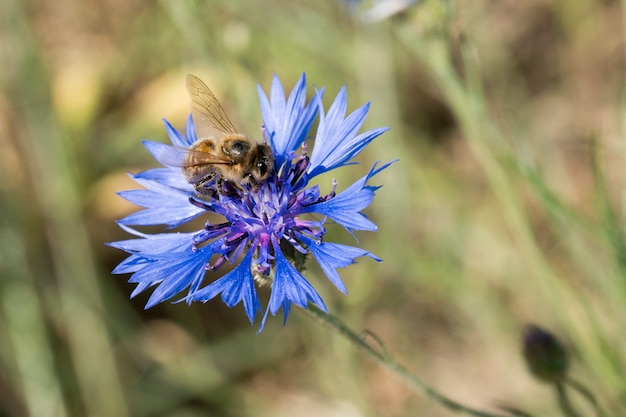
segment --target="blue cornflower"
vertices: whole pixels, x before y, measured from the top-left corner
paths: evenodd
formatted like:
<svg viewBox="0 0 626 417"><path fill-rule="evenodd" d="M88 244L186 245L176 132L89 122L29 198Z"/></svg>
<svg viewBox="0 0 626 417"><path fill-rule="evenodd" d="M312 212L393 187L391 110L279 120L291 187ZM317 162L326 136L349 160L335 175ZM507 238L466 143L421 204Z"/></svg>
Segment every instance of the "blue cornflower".
<svg viewBox="0 0 626 417"><path fill-rule="evenodd" d="M359 230L376 231L376 226L360 212L371 204L377 186L367 185L370 179L389 165L373 166L367 174L339 193L335 180L330 194L322 195L318 185L309 185L314 177L347 164L374 139L388 129L380 128L358 134L369 108L368 103L346 116L347 100L344 87L326 113L321 100L323 90L317 92L311 101L306 104L306 81L304 73L286 100L279 78L274 77L269 99L259 86L264 138L271 147L275 158L273 174L265 181L259 184L236 187L211 199L201 198L195 194L193 186L185 181L180 168L169 166L164 157L173 148L161 143L144 141L144 146L165 166L130 176L146 189L121 192L121 197L145 209L119 220L121 227L138 238L109 243L131 254L113 270L113 274L132 273L129 281L138 284L131 297L151 287L156 287L147 303L148 308L186 291L182 299L188 302L210 300L220 295L225 304L232 307L242 302L251 324L262 309L255 284L271 283L271 293L261 325L262 329L268 314L276 315L282 306L285 321L293 303L304 309L310 302L327 311L319 294L301 273L305 255L311 254L331 282L343 293L348 292L336 270L354 263L356 258L366 256L380 262L376 256L357 247L324 241L326 219L331 219L352 233ZM190 233L169 232L153 234L141 233L130 226L163 225L174 228L192 219L210 213L219 214L225 220L217 223L206 223L202 230ZM189 148L197 139L193 119L190 115L184 135L164 120L168 135L176 149ZM236 264L234 269L212 282L205 283L206 271L215 271L227 263ZM315 119L319 118L313 149L309 158L305 141L310 134Z"/></svg>

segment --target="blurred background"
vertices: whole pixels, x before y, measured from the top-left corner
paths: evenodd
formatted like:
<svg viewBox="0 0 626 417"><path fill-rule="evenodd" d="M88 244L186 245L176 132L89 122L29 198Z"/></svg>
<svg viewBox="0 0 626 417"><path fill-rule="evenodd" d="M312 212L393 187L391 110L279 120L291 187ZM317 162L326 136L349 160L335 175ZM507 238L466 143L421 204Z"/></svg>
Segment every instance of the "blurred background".
<svg viewBox="0 0 626 417"><path fill-rule="evenodd" d="M357 158L361 164L336 172L340 187L361 176L377 160L401 159L373 180L383 186L366 214L380 226L377 233L359 233L359 245L384 259L382 265L366 260L340 271L350 294L345 298L312 267L306 273L333 313L357 331L367 329L382 340L388 353L452 399L476 408L516 407L535 415L557 415L554 389L530 377L521 355L521 333L526 323L536 323L557 335L570 354L570 376L590 387L609 416L626 414L626 288L624 96L624 3L608 0L347 1L327 0L277 1L121 0L5 0L0 5L0 416L172 416L446 416L454 414L413 391L344 340L295 309L284 328L281 318L270 320L260 336L248 322L240 305L231 310L218 301L197 305L165 304L143 311L149 293L129 301L128 277L109 274L126 255L103 243L130 238L114 222L137 209L114 193L138 187L126 175L157 166L139 140L167 141L161 117L182 130L189 110L184 75L194 72L212 88L240 130L259 137L261 121L256 84L268 91L274 73L289 91L303 71L310 85L325 86L327 105L346 84L350 109L373 102L364 128L392 127ZM330 240L354 245L353 237L330 226ZM572 395L582 415L595 415L588 401Z"/></svg>

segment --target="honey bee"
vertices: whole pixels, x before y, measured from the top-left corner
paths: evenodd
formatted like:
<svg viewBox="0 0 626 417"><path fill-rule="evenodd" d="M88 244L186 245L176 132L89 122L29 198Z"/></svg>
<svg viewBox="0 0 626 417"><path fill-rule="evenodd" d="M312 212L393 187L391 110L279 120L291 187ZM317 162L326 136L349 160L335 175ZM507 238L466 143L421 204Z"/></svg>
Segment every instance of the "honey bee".
<svg viewBox="0 0 626 417"><path fill-rule="evenodd" d="M221 136L204 138L197 141L180 157L177 165L182 168L182 173L186 181L193 185L197 195L215 198L220 194L228 195L247 186L255 188L272 174L275 160L270 146L266 143L259 143L247 136L238 132L226 114L216 97L203 81L194 75L188 74L186 80L186 86L190 97L193 112L200 116L199 121L216 131Z"/></svg>

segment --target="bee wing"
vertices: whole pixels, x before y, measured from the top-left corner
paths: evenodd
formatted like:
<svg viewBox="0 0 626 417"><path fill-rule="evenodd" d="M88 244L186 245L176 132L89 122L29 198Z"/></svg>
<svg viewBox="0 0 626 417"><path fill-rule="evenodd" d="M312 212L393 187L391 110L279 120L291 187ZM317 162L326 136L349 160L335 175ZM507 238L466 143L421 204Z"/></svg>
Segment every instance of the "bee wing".
<svg viewBox="0 0 626 417"><path fill-rule="evenodd" d="M197 77L189 73L186 78L186 86L191 100L192 110L198 113L203 121L207 123L210 127L216 129L225 134L234 133L238 133L236 129L226 114L216 97L205 83Z"/></svg>
<svg viewBox="0 0 626 417"><path fill-rule="evenodd" d="M161 163L166 166L185 168L205 165L210 164L216 164L231 165L232 161L225 159L213 154L174 146L165 146L160 148L158 154L155 155L156 159Z"/></svg>

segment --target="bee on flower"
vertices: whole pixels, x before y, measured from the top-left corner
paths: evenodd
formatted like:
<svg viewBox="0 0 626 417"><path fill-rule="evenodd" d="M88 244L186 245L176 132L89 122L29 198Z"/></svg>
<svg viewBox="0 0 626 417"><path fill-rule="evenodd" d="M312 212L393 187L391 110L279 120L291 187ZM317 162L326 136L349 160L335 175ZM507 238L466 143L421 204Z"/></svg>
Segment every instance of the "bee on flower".
<svg viewBox="0 0 626 417"><path fill-rule="evenodd" d="M274 77L269 97L258 87L263 118L262 139L260 143L237 131L208 87L195 76L188 76L187 84L196 118L188 117L185 135L164 121L172 146L145 140L144 145L164 167L148 170L131 177L146 189L120 192L121 197L144 208L118 221L121 227L137 238L108 244L127 252L129 256L114 269L115 274L131 273L130 282L138 284L130 297L155 287L147 303L148 308L179 295L189 303L196 301L206 302L220 295L223 302L230 308L242 302L249 321L253 323L258 313L262 313L261 331L270 312L274 317L282 307L285 322L292 304L305 309L310 302L327 312L326 306L316 290L301 273L305 256L312 255L328 279L344 294L347 290L337 271L363 256L381 260L362 248L325 241L325 221L329 218L349 231L375 231L377 226L360 212L371 204L377 186L368 185L372 177L390 165L373 166L367 174L341 191L334 180L331 192L322 196L319 186L311 182L319 175L346 165L372 141L389 129L380 128L358 133L369 109L368 103L346 116L347 99L345 88L341 89L326 113L322 103L323 90L317 91L310 101L306 103L306 79L304 73L287 98L278 78ZM221 215L223 222L205 224L204 229L191 233L168 232L153 234L140 233L132 227L162 225L172 229L209 212ZM212 282L205 282L206 271L217 271L226 263L237 264L232 270ZM194 123L204 123L218 132L215 137L198 139ZM271 289L268 305L263 309L256 293L259 284L269 284ZM307 142L315 119L319 119L310 156Z"/></svg>

